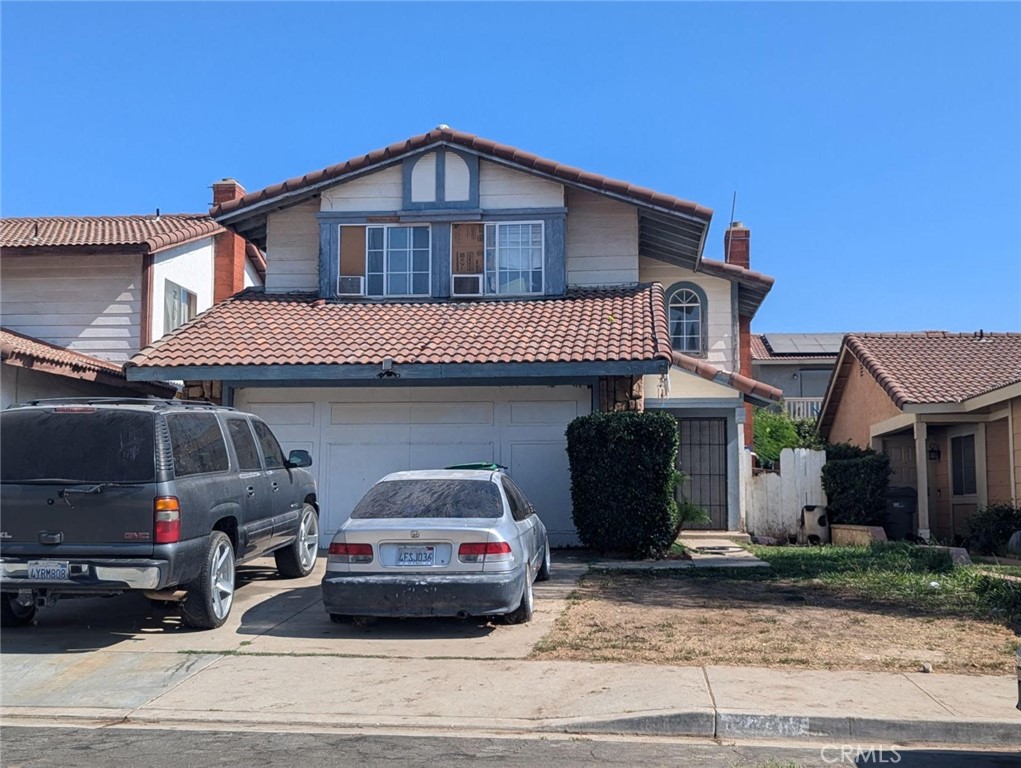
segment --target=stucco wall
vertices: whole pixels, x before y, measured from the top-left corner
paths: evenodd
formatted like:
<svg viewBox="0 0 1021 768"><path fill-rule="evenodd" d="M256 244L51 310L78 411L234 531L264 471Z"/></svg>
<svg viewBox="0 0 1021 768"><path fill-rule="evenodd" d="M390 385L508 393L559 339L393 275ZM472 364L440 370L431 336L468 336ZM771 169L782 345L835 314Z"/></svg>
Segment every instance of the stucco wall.
<svg viewBox="0 0 1021 768"><path fill-rule="evenodd" d="M1014 500L1015 504L1021 504L1021 397L1013 399L1010 403L1013 438L1013 450L1014 484Z"/></svg>
<svg viewBox="0 0 1021 768"><path fill-rule="evenodd" d="M1011 458L1009 448L1009 426L1007 418L989 422L986 426L986 462L987 498L989 503L998 502L1009 502L1012 496L1011 481Z"/></svg>
<svg viewBox="0 0 1021 768"><path fill-rule="evenodd" d="M849 442L862 447L869 447L871 443L870 432L871 425L897 415L901 413L883 389L857 360L852 357L850 375L845 383L844 388L829 435L830 442Z"/></svg>
<svg viewBox="0 0 1021 768"><path fill-rule="evenodd" d="M151 317L151 339L156 340L172 329L165 328L165 298L166 284L168 280L194 293L196 297L197 312L202 312L213 304L213 285L214 253L213 238L207 238L162 251L156 254L153 260L153 297Z"/></svg>

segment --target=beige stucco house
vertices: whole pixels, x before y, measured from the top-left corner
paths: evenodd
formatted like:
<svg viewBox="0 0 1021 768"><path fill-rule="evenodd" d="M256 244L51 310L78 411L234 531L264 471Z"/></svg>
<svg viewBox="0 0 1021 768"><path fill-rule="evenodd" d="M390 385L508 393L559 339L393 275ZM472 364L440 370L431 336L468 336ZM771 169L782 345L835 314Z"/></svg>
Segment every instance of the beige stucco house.
<svg viewBox="0 0 1021 768"><path fill-rule="evenodd" d="M949 541L968 534L968 521L977 509L993 502L1021 503L1021 333L953 333L931 332L909 333L849 334L844 338L833 377L825 397L819 423L820 436L832 442L847 442L881 451L891 457L891 485L917 489L917 532L922 537Z"/></svg>

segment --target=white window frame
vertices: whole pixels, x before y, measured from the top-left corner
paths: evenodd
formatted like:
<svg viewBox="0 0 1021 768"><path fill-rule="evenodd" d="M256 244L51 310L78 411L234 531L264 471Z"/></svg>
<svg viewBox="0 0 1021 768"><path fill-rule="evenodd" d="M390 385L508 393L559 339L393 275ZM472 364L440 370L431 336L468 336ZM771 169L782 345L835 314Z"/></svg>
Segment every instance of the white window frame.
<svg viewBox="0 0 1021 768"><path fill-rule="evenodd" d="M421 223L405 224L366 224L366 230L365 275L364 276L363 295L370 298L426 298L431 296L432 262L432 225ZM394 229L405 229L412 230L416 228L425 228L428 235L428 242L427 249L428 253L427 286L425 293L412 293L394 294L388 292L388 277L390 273L389 230ZM368 281L370 273L368 261L369 255L369 232L373 229L383 229L383 293L379 295L371 295L367 293ZM412 286L415 270L410 269L407 273L409 280L409 287ZM408 251L412 260L409 266L413 267L413 257L414 247ZM413 234L408 233L413 239Z"/></svg>
<svg viewBox="0 0 1021 768"><path fill-rule="evenodd" d="M707 310L706 303L699 293L686 285L670 290L666 303L667 315L670 333L670 344L672 349L682 354L702 358L706 356L708 343L707 334ZM698 334L694 337L697 341L697 349L693 350L680 348L675 345L675 339L689 339L693 336L686 333L678 337L673 332L672 310L675 302L682 293L690 294L694 299L679 306L698 306Z"/></svg>
<svg viewBox="0 0 1021 768"><path fill-rule="evenodd" d="M986 506L988 501L986 442L986 435L985 424L981 423L972 425L952 427L947 430L947 437L946 448L948 455L948 481L951 503L963 504L974 503L980 508ZM969 436L974 435L975 461L975 482L976 492L972 494L958 495L954 493L954 471L953 438Z"/></svg>
<svg viewBox="0 0 1021 768"><path fill-rule="evenodd" d="M484 295L495 296L539 296L545 294L545 220L508 220L506 221L482 221L484 234L483 251L484 260L483 269L483 287ZM486 277L489 271L487 262L489 249L488 233L490 226L495 226L497 230L497 240L499 239L498 232L500 226L513 226L516 225L536 225L540 226L541 270L541 285L539 291L530 292L500 293L499 288L499 248L497 244L494 248L496 262L493 271L496 276L494 289L491 293L488 289Z"/></svg>
<svg viewBox="0 0 1021 768"><path fill-rule="evenodd" d="M192 320L199 313L197 292L191 290L169 279L164 279L164 324L163 333L166 334ZM178 299L175 303L179 319L183 318L175 325L170 325L170 318L166 317L167 301L167 293L175 287L179 292ZM186 317L190 308L189 296L194 301L195 309L195 314L190 317Z"/></svg>

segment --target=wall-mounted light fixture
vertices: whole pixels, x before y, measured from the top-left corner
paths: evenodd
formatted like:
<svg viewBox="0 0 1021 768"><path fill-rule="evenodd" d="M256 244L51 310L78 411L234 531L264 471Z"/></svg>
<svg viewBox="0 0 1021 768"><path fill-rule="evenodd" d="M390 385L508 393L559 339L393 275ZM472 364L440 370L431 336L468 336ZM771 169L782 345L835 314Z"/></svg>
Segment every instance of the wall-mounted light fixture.
<svg viewBox="0 0 1021 768"><path fill-rule="evenodd" d="M938 446L932 443L928 448L927 453L929 461L938 462L940 459L941 452Z"/></svg>

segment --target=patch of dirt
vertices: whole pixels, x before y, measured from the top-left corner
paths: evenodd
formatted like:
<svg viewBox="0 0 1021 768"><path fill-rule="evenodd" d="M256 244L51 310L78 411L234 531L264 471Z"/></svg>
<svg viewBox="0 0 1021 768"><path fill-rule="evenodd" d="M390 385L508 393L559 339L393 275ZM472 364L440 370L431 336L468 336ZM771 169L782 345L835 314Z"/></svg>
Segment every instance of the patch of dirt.
<svg viewBox="0 0 1021 768"><path fill-rule="evenodd" d="M931 663L936 673L979 674L1014 674L1014 650L1020 640L1010 628L991 622L931 615L902 606L870 603L829 593L802 583L772 583L704 578L662 578L620 573L593 573L583 579L550 634L536 646L531 658L695 665L730 665L878 671L920 671L923 663Z"/></svg>

